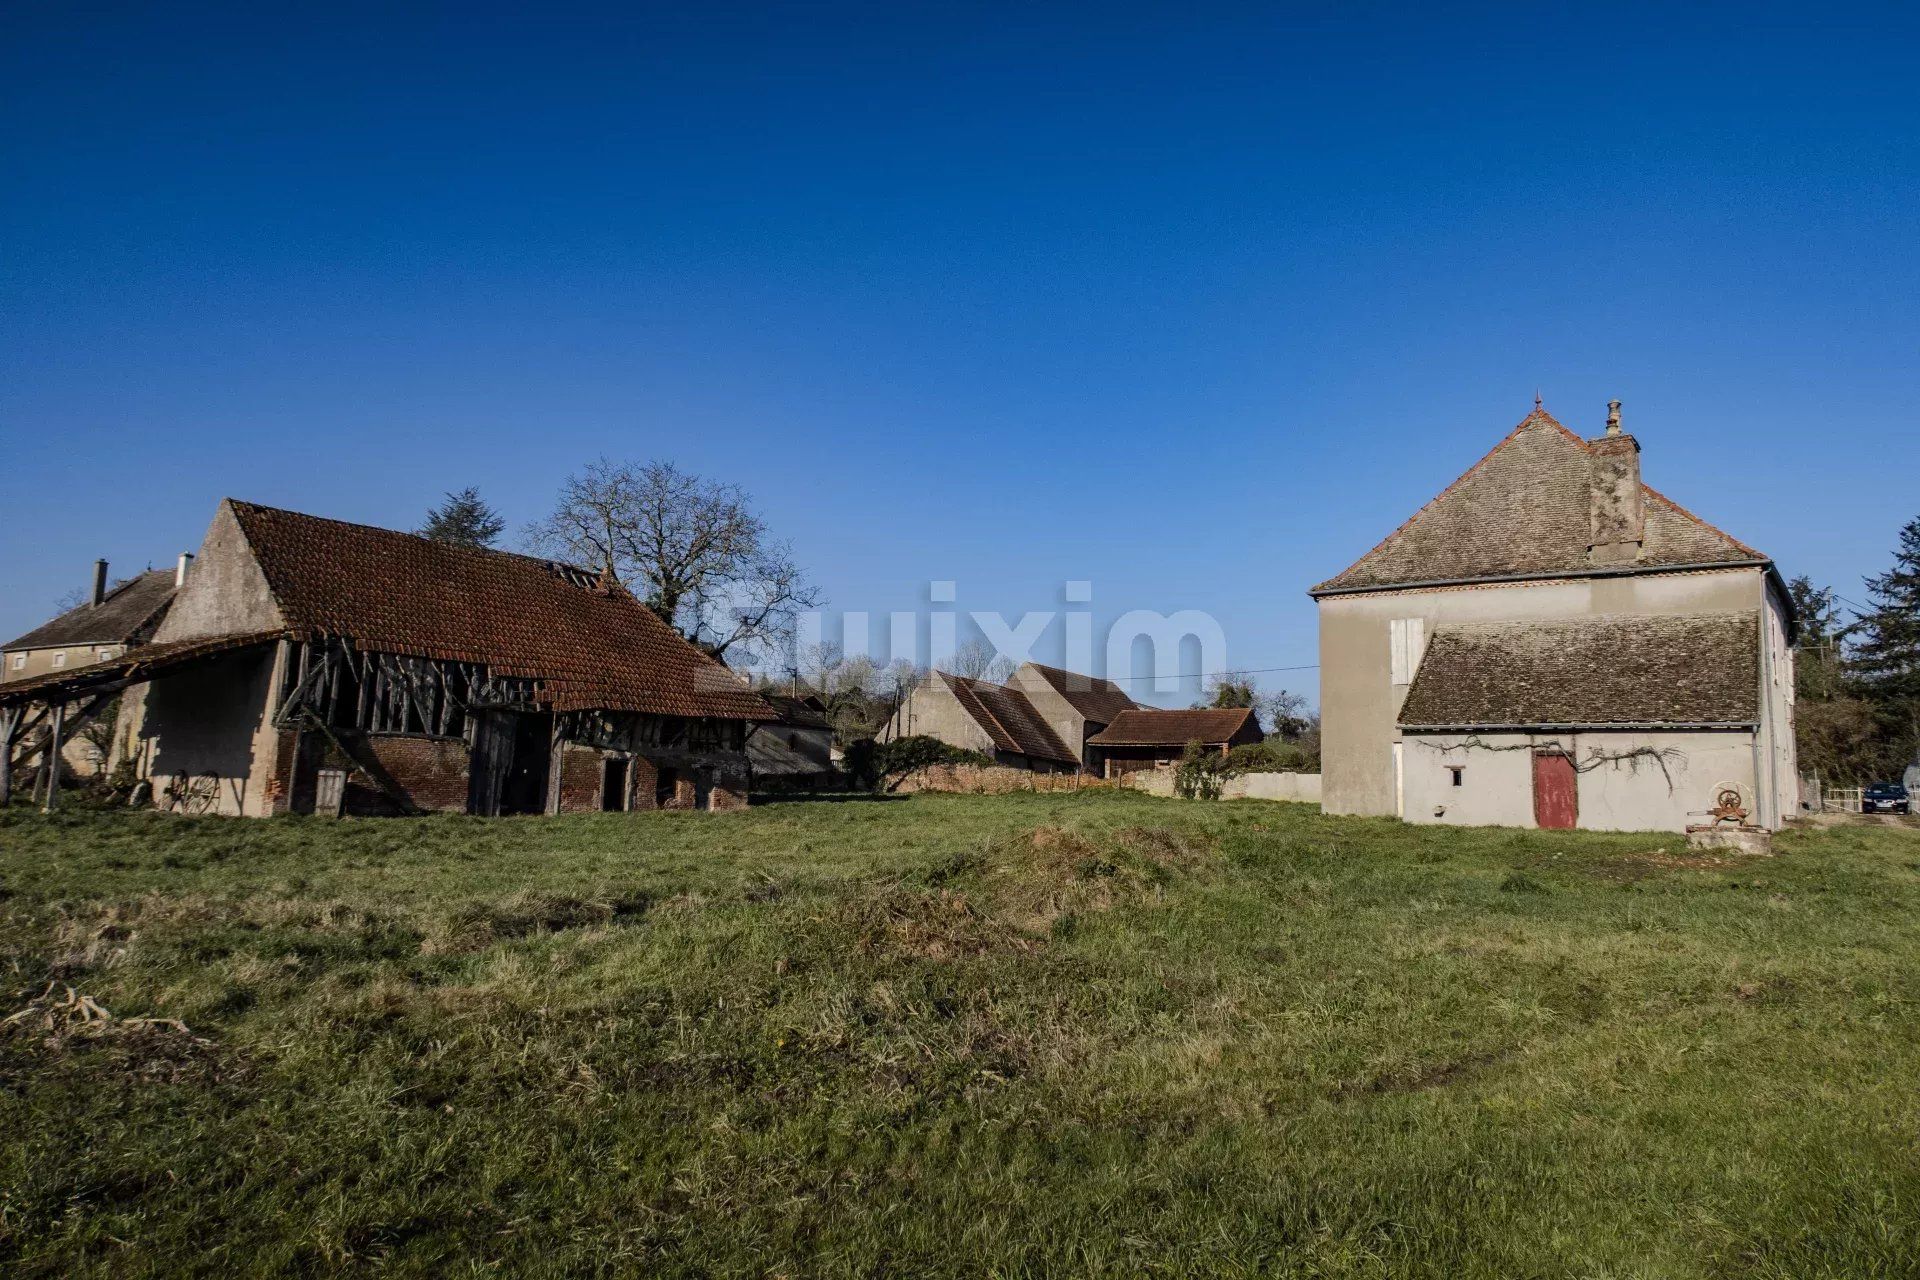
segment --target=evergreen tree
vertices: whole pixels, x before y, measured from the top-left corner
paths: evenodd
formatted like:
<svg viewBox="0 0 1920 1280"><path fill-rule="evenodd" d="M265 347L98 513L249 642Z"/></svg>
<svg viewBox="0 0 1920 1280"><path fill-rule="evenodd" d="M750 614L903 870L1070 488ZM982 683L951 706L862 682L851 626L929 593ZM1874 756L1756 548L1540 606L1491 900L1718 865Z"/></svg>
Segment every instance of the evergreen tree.
<svg viewBox="0 0 1920 1280"><path fill-rule="evenodd" d="M1890 571L1866 580L1872 607L1851 628L1850 668L1863 696L1874 705L1889 752L1885 759L1889 768L1915 758L1920 751L1920 517L1903 527Z"/></svg>
<svg viewBox="0 0 1920 1280"><path fill-rule="evenodd" d="M1842 695L1844 674L1842 639L1844 628L1832 589L1815 586L1809 578L1803 575L1793 579L1787 586L1798 620L1798 638L1795 649L1796 694L1799 700L1831 700Z"/></svg>
<svg viewBox="0 0 1920 1280"><path fill-rule="evenodd" d="M428 538L475 547L490 547L504 529L506 522L480 497L476 488L468 487L460 491L447 493L443 502L429 511L425 525L417 532Z"/></svg>

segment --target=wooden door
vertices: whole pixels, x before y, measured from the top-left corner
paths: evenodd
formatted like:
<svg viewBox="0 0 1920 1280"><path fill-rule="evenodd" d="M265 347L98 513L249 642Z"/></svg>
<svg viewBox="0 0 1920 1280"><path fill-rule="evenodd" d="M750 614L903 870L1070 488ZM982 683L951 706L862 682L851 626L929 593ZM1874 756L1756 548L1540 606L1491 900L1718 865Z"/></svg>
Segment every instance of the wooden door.
<svg viewBox="0 0 1920 1280"><path fill-rule="evenodd" d="M469 766L469 813L480 816L497 816L501 811L501 800L507 773L512 757L514 729L512 718L505 712L486 710L475 713L472 720L473 732Z"/></svg>
<svg viewBox="0 0 1920 1280"><path fill-rule="evenodd" d="M1571 758L1563 753L1551 751L1538 751L1533 754L1533 783L1535 820L1538 828L1571 829L1577 826L1577 779Z"/></svg>

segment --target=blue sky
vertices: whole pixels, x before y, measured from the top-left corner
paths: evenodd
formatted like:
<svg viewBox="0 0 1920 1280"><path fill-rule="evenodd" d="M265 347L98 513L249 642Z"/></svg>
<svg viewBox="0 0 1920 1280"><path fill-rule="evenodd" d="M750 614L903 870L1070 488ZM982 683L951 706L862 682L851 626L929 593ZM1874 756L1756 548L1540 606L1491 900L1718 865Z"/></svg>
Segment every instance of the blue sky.
<svg viewBox="0 0 1920 1280"><path fill-rule="evenodd" d="M842 610L915 609L932 579L955 579L962 610L1058 609L1065 580L1092 579L1097 610L1201 608L1221 620L1236 669L1313 663L1311 583L1342 568L1491 446L1543 393L1550 411L1590 435L1618 395L1652 483L1733 534L1855 598L1920 505L1913 408L1920 399L1920 119L1914 19L1895 8L1609 6L1583 16L1527 7L756 7L352 8L50 5L10 6L0 28L0 633L29 628L104 555L126 571L194 547L222 495L405 528L445 489L474 483L518 527L543 513L563 476L594 456L661 458L745 486ZM1311 670L1266 679L1312 692Z"/></svg>

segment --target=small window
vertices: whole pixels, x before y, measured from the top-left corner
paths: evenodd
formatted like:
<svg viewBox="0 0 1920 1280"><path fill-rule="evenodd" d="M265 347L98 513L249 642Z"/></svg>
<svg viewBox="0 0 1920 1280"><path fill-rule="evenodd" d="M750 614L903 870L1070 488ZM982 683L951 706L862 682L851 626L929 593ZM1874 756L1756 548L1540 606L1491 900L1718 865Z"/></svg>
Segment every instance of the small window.
<svg viewBox="0 0 1920 1280"><path fill-rule="evenodd" d="M119 656L120 650L111 646L106 646L97 649L97 658L100 660L107 660Z"/></svg>
<svg viewBox="0 0 1920 1280"><path fill-rule="evenodd" d="M1463 786L1464 767L1450 767L1451 781L1452 787L1459 787Z"/></svg>
<svg viewBox="0 0 1920 1280"><path fill-rule="evenodd" d="M51 667L58 668L64 667L67 655L65 650L54 652L51 662Z"/></svg>
<svg viewBox="0 0 1920 1280"><path fill-rule="evenodd" d="M26 655L23 653L13 655L12 668L15 670L23 670L26 664Z"/></svg>

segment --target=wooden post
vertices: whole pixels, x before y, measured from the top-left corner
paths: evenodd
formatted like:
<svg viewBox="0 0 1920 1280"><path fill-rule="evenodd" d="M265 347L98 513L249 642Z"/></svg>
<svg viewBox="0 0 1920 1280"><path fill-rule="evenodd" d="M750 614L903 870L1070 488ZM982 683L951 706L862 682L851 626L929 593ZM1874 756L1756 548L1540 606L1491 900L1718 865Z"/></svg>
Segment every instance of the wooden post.
<svg viewBox="0 0 1920 1280"><path fill-rule="evenodd" d="M51 813L57 808L58 791L60 782L60 754L62 746L62 734L65 718L65 702L59 702L53 708L49 742L47 748L46 775L46 791L42 812Z"/></svg>
<svg viewBox="0 0 1920 1280"><path fill-rule="evenodd" d="M5 807L11 800L12 773L11 760L16 729L24 715L24 707L9 707L0 710L0 807Z"/></svg>

